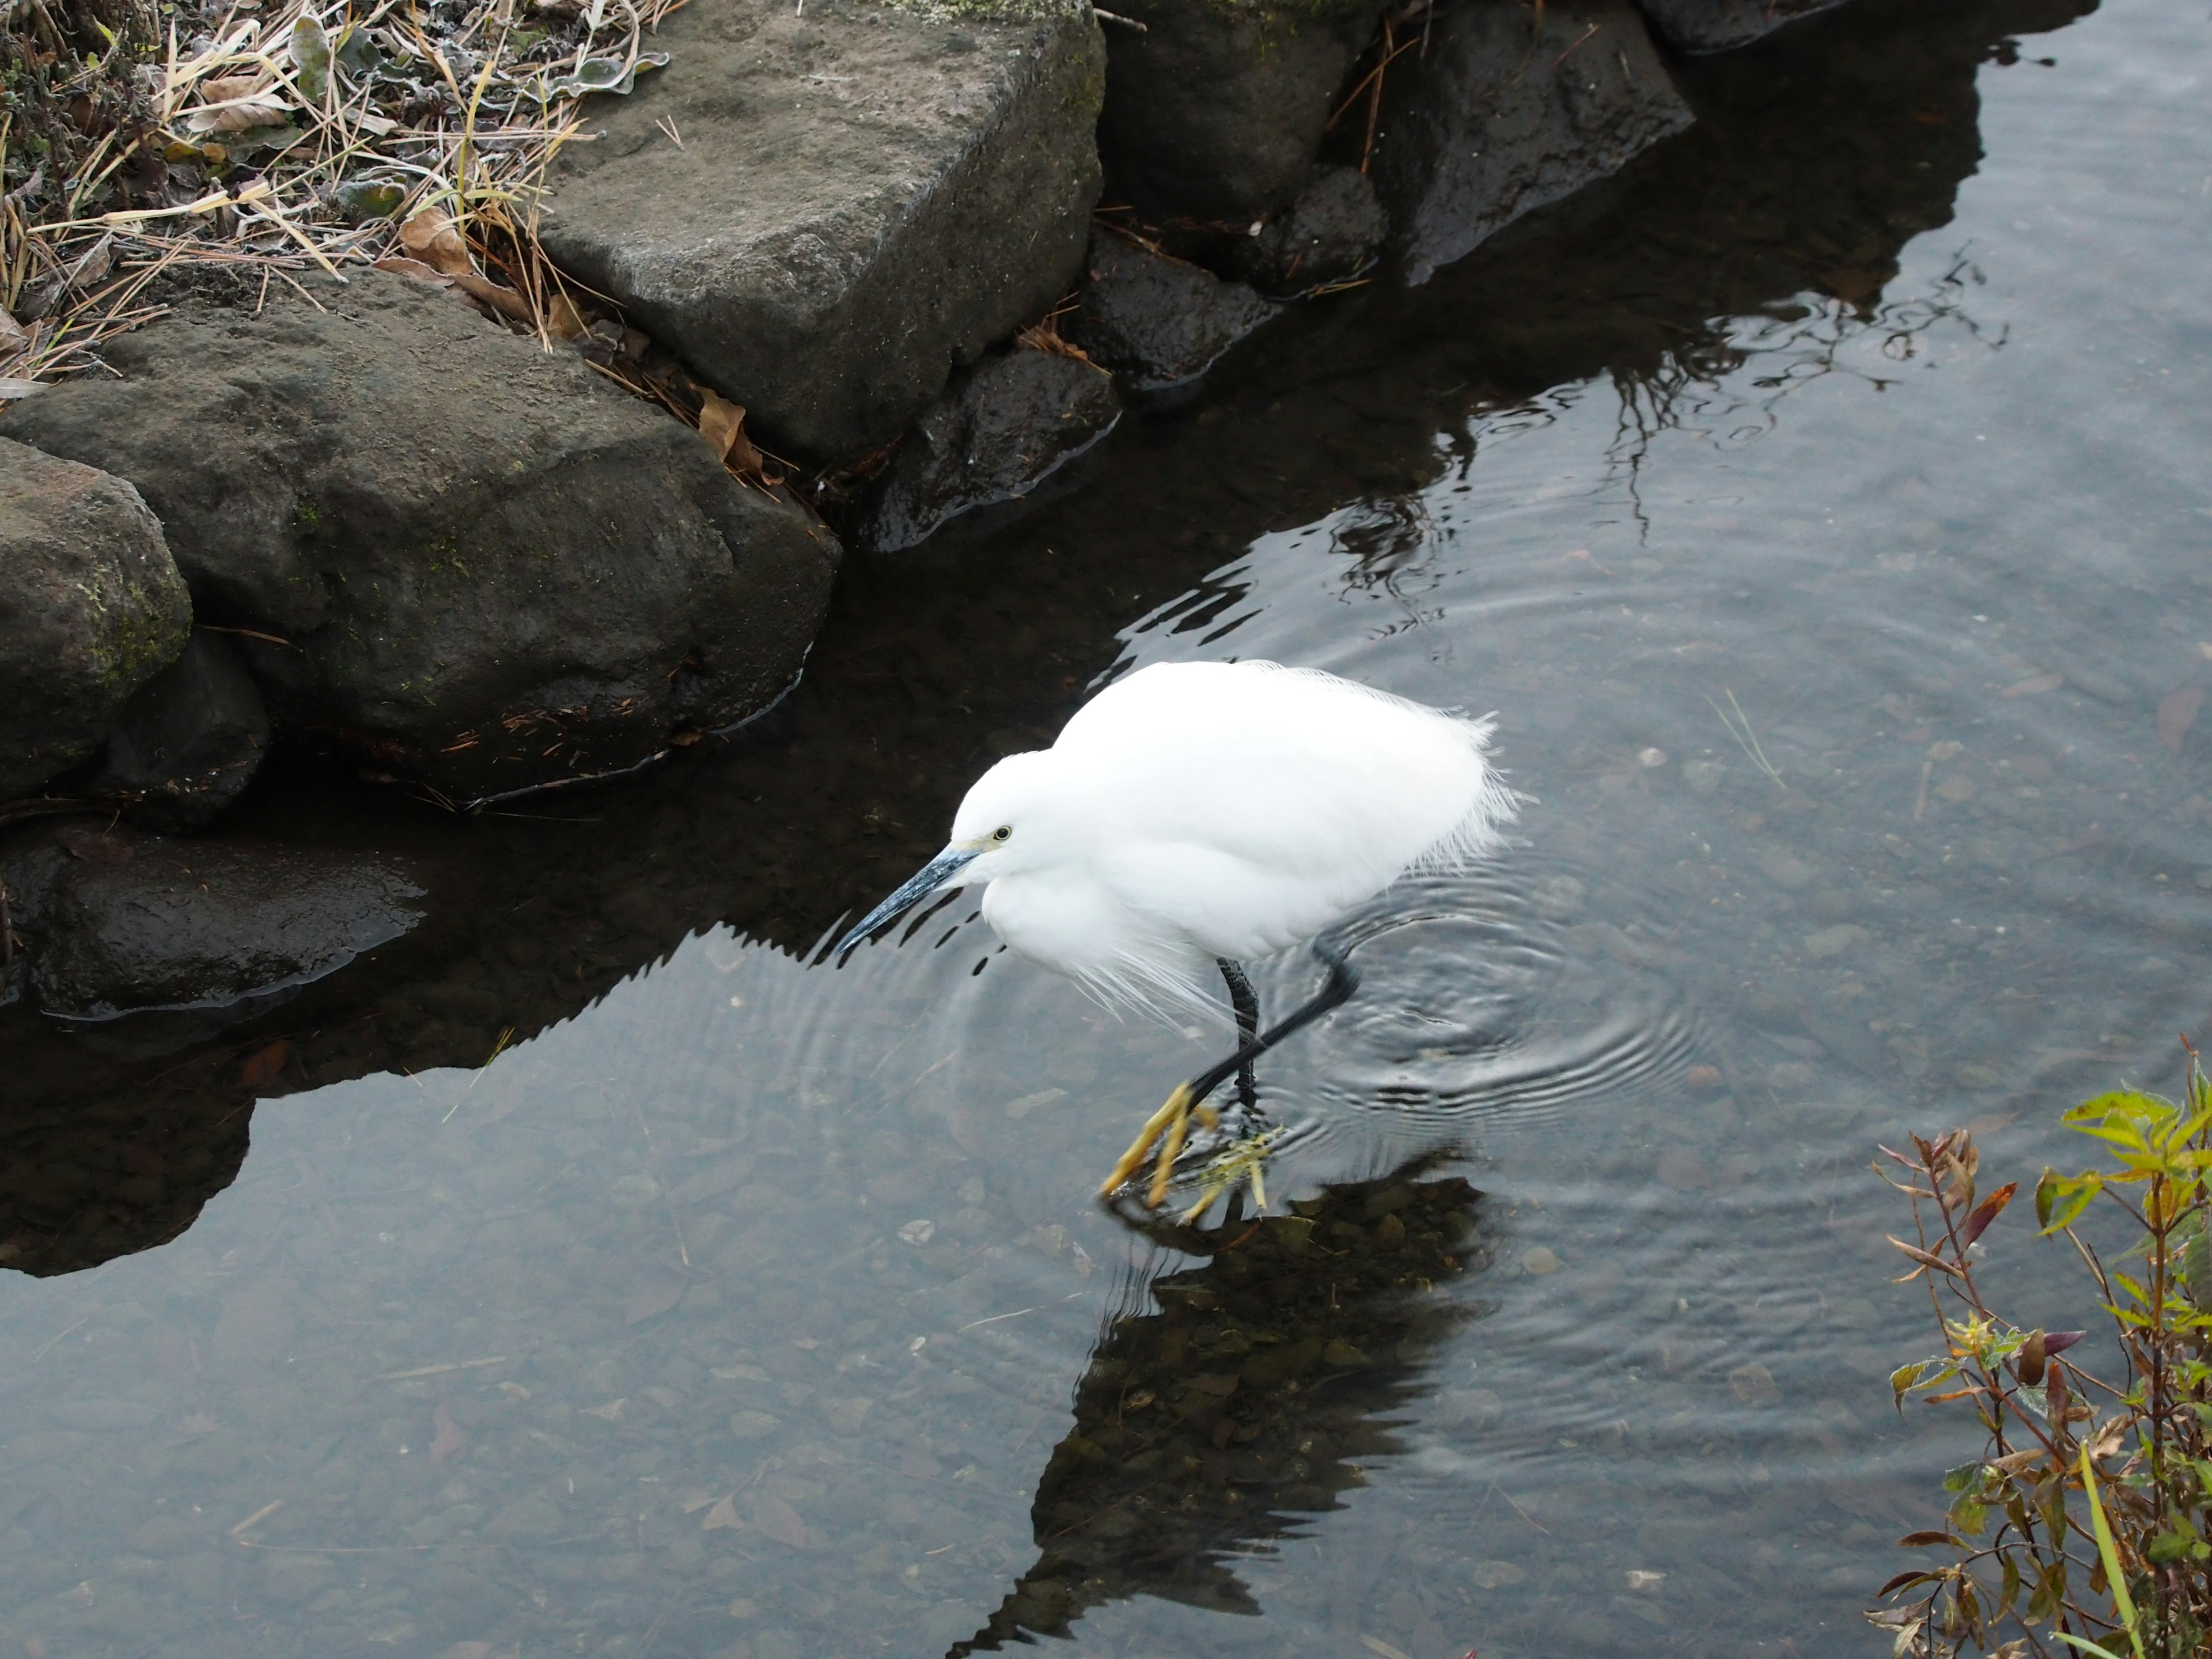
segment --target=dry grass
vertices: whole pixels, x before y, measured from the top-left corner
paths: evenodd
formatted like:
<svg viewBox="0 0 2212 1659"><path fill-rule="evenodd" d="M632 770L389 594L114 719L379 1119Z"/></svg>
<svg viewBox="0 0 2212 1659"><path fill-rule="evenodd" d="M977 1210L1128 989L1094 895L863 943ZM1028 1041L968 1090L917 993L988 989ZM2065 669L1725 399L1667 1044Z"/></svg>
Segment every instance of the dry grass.
<svg viewBox="0 0 2212 1659"><path fill-rule="evenodd" d="M88 368L102 341L158 313L147 295L155 276L180 261L258 267L264 287L316 268L343 283L349 269L400 258L409 273L457 286L485 310L546 340L578 336L605 307L562 278L539 252L535 229L550 162L578 131L577 106L587 93L625 91L637 74L666 61L646 45L659 21L684 0L383 0L323 7L292 0L265 15L253 0L210 7L155 36L142 9L116 26L82 1L62 19L63 0L0 0L8 73L0 115L0 398Z"/></svg>

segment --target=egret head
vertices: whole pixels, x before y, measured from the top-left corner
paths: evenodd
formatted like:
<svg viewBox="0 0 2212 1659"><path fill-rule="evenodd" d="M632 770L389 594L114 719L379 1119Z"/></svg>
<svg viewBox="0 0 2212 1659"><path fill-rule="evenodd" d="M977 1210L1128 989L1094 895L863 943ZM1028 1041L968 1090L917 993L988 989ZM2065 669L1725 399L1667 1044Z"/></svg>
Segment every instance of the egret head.
<svg viewBox="0 0 2212 1659"><path fill-rule="evenodd" d="M1054 842L1064 809L1050 786L1053 757L1048 750L1014 754L1003 758L972 786L957 812L950 840L945 849L873 909L840 941L836 951L842 953L889 920L926 896L952 885L986 885L997 877L1037 866Z"/></svg>

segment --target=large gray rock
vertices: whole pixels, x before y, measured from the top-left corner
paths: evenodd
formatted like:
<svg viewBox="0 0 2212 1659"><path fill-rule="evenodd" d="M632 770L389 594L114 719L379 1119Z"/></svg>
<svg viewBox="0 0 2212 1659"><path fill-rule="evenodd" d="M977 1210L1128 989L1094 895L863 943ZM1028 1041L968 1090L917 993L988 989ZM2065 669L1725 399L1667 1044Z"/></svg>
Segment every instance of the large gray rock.
<svg viewBox="0 0 2212 1659"><path fill-rule="evenodd" d="M1844 0L1638 0L1638 5L1654 29L1671 45L1688 53L1712 52L1745 45L1793 21L1842 4Z"/></svg>
<svg viewBox="0 0 2212 1659"><path fill-rule="evenodd" d="M1022 349L984 361L919 419L902 440L886 477L867 540L877 550L893 551L916 544L949 520L974 508L1023 495L1057 468L1104 435L1120 417L1121 404L1109 373L1083 359L1040 349Z"/></svg>
<svg viewBox="0 0 2212 1659"><path fill-rule="evenodd" d="M0 801L27 793L95 750L130 696L176 657L190 635L191 602L155 516L131 483L89 467L0 438Z"/></svg>
<svg viewBox="0 0 2212 1659"><path fill-rule="evenodd" d="M59 840L70 853L30 930L31 979L43 1010L58 1017L93 1020L149 1009L218 1007L316 979L409 931L419 919L420 889L402 866L390 860L214 841L173 842L86 826L64 831Z"/></svg>
<svg viewBox="0 0 2212 1659"><path fill-rule="evenodd" d="M177 660L139 690L119 713L109 736L106 751L88 788L93 795L128 799L132 819L157 829L189 830L204 826L236 799L250 782L269 746L270 726L264 700L234 649L223 635L199 629Z"/></svg>
<svg viewBox="0 0 2212 1659"><path fill-rule="evenodd" d="M1118 0L1109 9L1144 28L1114 27L1109 36L1109 68L1099 142L1118 185L1152 217L1182 216L1243 225L1290 205L1318 153L1333 101L1349 70L1374 38L1386 7L1376 0Z"/></svg>
<svg viewBox="0 0 2212 1659"><path fill-rule="evenodd" d="M701 376L748 410L752 428L770 448L818 462L840 459L886 442L945 388L953 371L1043 312L1073 284L1100 184L1093 133L1103 87L1104 48L1087 8L1073 0L1023 0L908 9L847 0L694 0L663 25L658 40L673 60L625 98L597 100L585 118L603 137L563 148L542 237L556 261L624 304L634 321L680 353Z"/></svg>
<svg viewBox="0 0 2212 1659"><path fill-rule="evenodd" d="M1536 13L1500 0L1475 0L1438 13L1426 53L1407 55L1389 76L1371 173L1392 217L1409 283L1419 283L1514 220L1618 170L1642 150L1690 125L1693 115L1674 86L1640 17L1624 0L1553 0Z"/></svg>
<svg viewBox="0 0 2212 1659"><path fill-rule="evenodd" d="M1164 256L1103 231L1094 238L1087 261L1086 279L1069 332L1093 358L1122 373L1138 390L1155 389L1178 384L1200 375L1242 337L1273 316L1276 308L1244 284L1224 281L1195 265Z"/></svg>
<svg viewBox="0 0 2212 1659"><path fill-rule="evenodd" d="M767 704L795 675L824 611L839 549L802 510L737 483L694 433L608 384L572 353L544 353L427 285L376 270L359 270L346 289L321 285L322 312L272 292L262 316L202 298L102 350L120 377L83 378L14 406L6 430L130 478L159 512L202 619L276 637L236 636L281 725L332 733L387 769L425 777L461 798L617 769L661 751L673 729L726 726Z"/></svg>

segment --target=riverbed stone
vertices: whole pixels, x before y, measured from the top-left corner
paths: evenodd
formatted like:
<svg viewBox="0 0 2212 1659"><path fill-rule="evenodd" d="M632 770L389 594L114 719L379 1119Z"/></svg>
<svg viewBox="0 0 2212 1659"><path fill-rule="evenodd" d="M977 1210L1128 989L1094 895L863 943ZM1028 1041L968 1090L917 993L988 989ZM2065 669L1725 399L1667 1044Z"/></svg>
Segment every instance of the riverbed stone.
<svg viewBox="0 0 2212 1659"><path fill-rule="evenodd" d="M91 1020L152 1008L220 1007L322 976L409 931L419 919L422 890L400 861L388 857L222 841L183 842L105 829L103 821L63 830L58 839L68 855L30 938L31 976L41 1008L58 1017Z"/></svg>
<svg viewBox="0 0 2212 1659"><path fill-rule="evenodd" d="M1623 0L1555 0L1537 13L1486 2L1438 11L1427 52L1408 55L1390 75L1371 170L1391 217L1408 282L1419 284L1518 217L1616 172L1643 150L1692 124L1692 112L1673 84L1640 16Z"/></svg>
<svg viewBox="0 0 2212 1659"><path fill-rule="evenodd" d="M1105 109L1098 129L1101 147L1119 191L1152 217L1184 216L1242 226L1287 206L1295 198L1321 146L1334 99L1355 62L1374 38L1386 7L1376 0L1123 0L1110 9L1129 22L1110 28Z"/></svg>
<svg viewBox="0 0 2212 1659"><path fill-rule="evenodd" d="M88 793L131 802L125 810L133 821L153 828L181 830L204 827L236 799L250 782L269 746L270 725L265 705L250 674L225 635L198 629L176 661L141 688L119 713Z"/></svg>
<svg viewBox="0 0 2212 1659"><path fill-rule="evenodd" d="M1074 0L963 0L957 5L868 4L863 0L694 0L659 27L672 62L627 97L594 100L583 118L597 137L562 149L542 238L562 265L623 302L631 319L682 355L694 371L748 410L750 428L770 448L810 461L835 462L888 442L945 387L953 372L1048 309L1073 284L1100 185L1094 133L1104 83L1104 46L1088 7Z"/></svg>
<svg viewBox="0 0 2212 1659"><path fill-rule="evenodd" d="M316 304L272 291L255 317L252 289L183 295L172 315L102 348L114 376L83 377L14 406L6 430L130 479L159 513L202 623L229 627L280 725L349 745L380 770L425 778L457 799L605 773L661 753L672 734L729 725L772 702L795 676L825 609L839 550L831 534L799 507L737 483L693 432L607 383L572 352L550 353L404 276L356 269L345 287L315 285Z"/></svg>
<svg viewBox="0 0 2212 1659"><path fill-rule="evenodd" d="M1123 374L1133 386L1142 391L1168 386L1197 377L1243 337L1273 315L1276 308L1247 285L1223 280L1205 270L1103 231L1093 237L1086 265L1086 279L1068 331L1092 358Z"/></svg>
<svg viewBox="0 0 2212 1659"><path fill-rule="evenodd" d="M1025 495L1052 471L1104 435L1119 418L1121 407L1109 372L1081 357L1041 349L1019 349L980 363L919 419L902 441L888 473L868 537L877 551L896 550L916 544L949 520L974 508Z"/></svg>
<svg viewBox="0 0 2212 1659"><path fill-rule="evenodd" d="M131 696L178 656L191 632L190 599L154 513L131 483L91 467L0 438L0 801L26 794L94 750Z"/></svg>
<svg viewBox="0 0 2212 1659"><path fill-rule="evenodd" d="M1638 0L1639 8L1655 32L1674 47L1689 53L1709 53L1741 46L1798 19L1837 7L1844 0Z"/></svg>

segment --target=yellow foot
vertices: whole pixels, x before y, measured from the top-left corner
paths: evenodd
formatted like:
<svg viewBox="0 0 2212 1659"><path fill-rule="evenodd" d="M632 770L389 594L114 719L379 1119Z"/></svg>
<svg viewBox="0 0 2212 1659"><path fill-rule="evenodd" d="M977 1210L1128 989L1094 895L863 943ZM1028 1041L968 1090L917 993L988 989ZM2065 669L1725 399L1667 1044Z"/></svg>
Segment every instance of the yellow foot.
<svg viewBox="0 0 2212 1659"><path fill-rule="evenodd" d="M1224 1191L1233 1191L1240 1182L1250 1187L1255 1214L1265 1214L1267 1204L1264 1184L1264 1168L1268 1149L1282 1131L1273 1127L1249 1139L1236 1143L1212 1158L1200 1174L1200 1193L1195 1203L1178 1218L1184 1225L1196 1222Z"/></svg>
<svg viewBox="0 0 2212 1659"><path fill-rule="evenodd" d="M1110 1196L1126 1182L1144 1161L1156 1142L1172 1127L1173 1151L1168 1153L1162 1168L1170 1166L1176 1152L1179 1152L1192 1105L1188 1085L1179 1086L1146 1125L1116 1164L1099 1191L1102 1197ZM1164 1188L1164 1180L1155 1177L1155 1189ZM1159 1195L1149 1200L1154 1208L1161 1200Z"/></svg>

